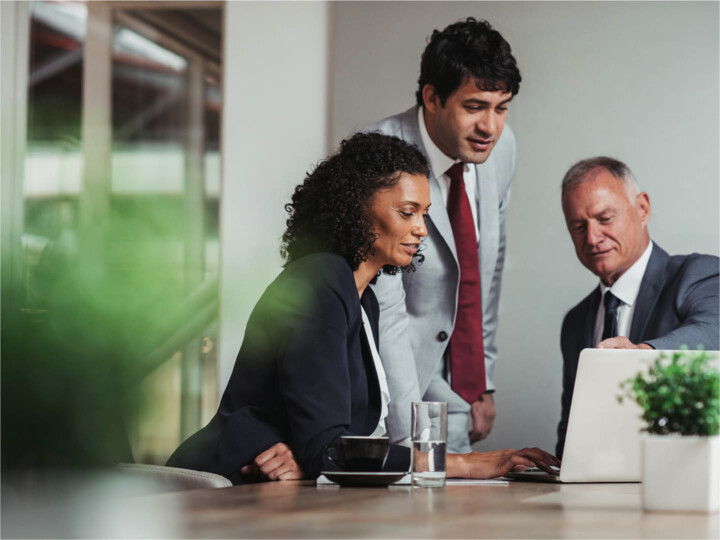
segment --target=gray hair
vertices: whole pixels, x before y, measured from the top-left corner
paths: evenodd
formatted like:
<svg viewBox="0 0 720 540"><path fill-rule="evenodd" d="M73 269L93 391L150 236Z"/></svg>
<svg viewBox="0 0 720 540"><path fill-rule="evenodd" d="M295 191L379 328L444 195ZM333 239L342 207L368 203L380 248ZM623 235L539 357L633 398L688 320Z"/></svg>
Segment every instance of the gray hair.
<svg viewBox="0 0 720 540"><path fill-rule="evenodd" d="M613 158L603 156L599 156L582 160L573 165L567 172L562 180L561 189L561 199L572 188L580 184L595 178L598 173L604 170L623 182L626 192L631 201L634 201L634 197L640 192L637 182L632 172L628 166L622 162Z"/></svg>

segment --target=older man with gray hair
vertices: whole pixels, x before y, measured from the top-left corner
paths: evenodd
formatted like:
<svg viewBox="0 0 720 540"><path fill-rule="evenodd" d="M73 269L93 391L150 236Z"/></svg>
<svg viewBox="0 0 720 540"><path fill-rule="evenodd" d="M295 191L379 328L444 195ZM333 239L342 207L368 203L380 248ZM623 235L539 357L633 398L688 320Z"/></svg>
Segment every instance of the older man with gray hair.
<svg viewBox="0 0 720 540"><path fill-rule="evenodd" d="M563 377L562 414L558 429L557 457L562 456L580 350L588 347L615 348L676 349L683 345L714 350L719 348L719 258L714 256L697 254L671 256L651 241L647 226L651 215L650 197L641 191L629 167L614 158L596 157L577 162L566 174L562 183L562 206L567 226L579 260L589 270L600 278L600 283L589 295L567 313L562 326L561 343L564 364Z"/></svg>

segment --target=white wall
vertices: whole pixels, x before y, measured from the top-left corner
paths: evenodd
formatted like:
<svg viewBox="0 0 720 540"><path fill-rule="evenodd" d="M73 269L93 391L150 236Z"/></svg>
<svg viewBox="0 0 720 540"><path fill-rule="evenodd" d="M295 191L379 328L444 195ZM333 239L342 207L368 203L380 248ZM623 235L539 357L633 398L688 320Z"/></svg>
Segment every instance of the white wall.
<svg viewBox="0 0 720 540"><path fill-rule="evenodd" d="M280 271L279 241L284 229L286 215L284 209L294 188L313 164L325 156L327 145L327 125L328 5L324 2L228 2L225 7L224 86L222 138L222 168L223 180L220 215L221 247L220 294L221 298L219 360L219 388L224 389L243 338L245 326L251 310L264 289Z"/></svg>
<svg viewBox="0 0 720 540"><path fill-rule="evenodd" d="M668 251L678 253L697 251L718 254L718 144L718 4L713 2L340 2L333 5L331 136L335 142L369 123L412 106L422 50L431 31L470 15L488 19L510 42L524 78L520 92L511 107L510 120L519 141L519 161L508 219L508 249L500 312L497 418L494 433L478 449L535 445L553 450L561 389L560 325L565 312L592 289L597 281L577 262L563 221L559 201L559 183L568 166L580 159L605 153L627 162L653 201L652 236Z"/></svg>

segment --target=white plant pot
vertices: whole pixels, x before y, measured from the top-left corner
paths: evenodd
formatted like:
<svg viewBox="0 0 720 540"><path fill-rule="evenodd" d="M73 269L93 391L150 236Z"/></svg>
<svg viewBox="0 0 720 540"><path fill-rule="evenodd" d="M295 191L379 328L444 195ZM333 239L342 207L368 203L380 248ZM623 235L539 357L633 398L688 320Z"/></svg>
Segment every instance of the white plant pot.
<svg viewBox="0 0 720 540"><path fill-rule="evenodd" d="M720 507L720 436L646 435L643 439L642 461L643 502L645 510L717 511Z"/></svg>

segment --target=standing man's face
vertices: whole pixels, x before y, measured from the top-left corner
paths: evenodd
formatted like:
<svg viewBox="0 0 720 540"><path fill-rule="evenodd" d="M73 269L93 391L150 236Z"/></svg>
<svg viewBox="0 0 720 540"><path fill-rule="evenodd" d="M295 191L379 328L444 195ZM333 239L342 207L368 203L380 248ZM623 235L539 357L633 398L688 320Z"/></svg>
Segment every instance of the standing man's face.
<svg viewBox="0 0 720 540"><path fill-rule="evenodd" d="M458 159L466 163L480 164L486 162L502 133L506 119L508 106L513 94L507 92L479 90L474 79L469 78L453 93L448 98L443 106L433 86L428 84L423 89L424 117L428 133L433 141L444 154L453 159Z"/></svg>

